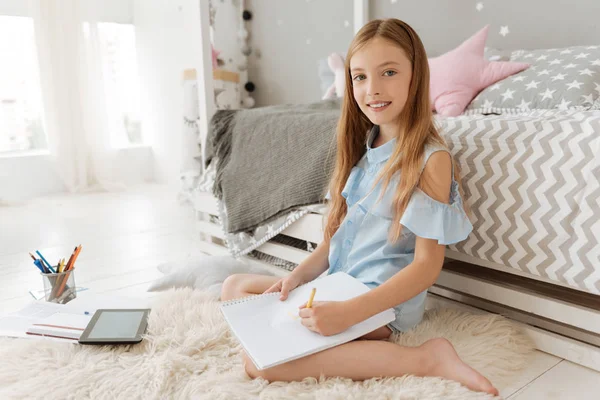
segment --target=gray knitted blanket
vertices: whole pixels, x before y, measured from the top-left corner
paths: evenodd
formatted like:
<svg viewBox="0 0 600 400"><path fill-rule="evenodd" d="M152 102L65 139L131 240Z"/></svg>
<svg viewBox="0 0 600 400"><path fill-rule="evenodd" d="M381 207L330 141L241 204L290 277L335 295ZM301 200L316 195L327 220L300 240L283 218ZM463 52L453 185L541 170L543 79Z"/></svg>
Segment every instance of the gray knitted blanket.
<svg viewBox="0 0 600 400"><path fill-rule="evenodd" d="M207 143L207 160L217 159L216 176L213 192L225 205L227 219L224 224L228 233L236 233L249 230L276 218L296 207L322 202L335 161L335 129L340 113L340 100L328 100L309 104L291 105L281 105L242 110L219 110L213 117Z"/></svg>

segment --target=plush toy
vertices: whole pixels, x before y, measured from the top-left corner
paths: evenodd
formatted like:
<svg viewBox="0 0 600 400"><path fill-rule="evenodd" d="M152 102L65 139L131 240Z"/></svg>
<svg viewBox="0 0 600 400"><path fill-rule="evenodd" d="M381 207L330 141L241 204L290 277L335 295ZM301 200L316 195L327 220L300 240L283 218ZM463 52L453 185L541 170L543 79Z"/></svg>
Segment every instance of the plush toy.
<svg viewBox="0 0 600 400"><path fill-rule="evenodd" d="M328 58L328 64L331 70L335 74L334 82L327 90L324 96L323 95L323 100L329 99L340 98L343 96L345 85L345 69L344 60L343 56L338 53L332 53Z"/></svg>

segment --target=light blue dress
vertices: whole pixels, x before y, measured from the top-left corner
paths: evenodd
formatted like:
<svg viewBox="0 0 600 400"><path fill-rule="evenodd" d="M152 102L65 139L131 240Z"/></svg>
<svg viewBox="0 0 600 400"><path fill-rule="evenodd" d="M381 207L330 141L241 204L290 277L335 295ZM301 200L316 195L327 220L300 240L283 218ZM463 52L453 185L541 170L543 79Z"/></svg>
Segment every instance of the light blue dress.
<svg viewBox="0 0 600 400"><path fill-rule="evenodd" d="M391 155L396 143L395 138L376 148L370 148L379 131L376 125L369 134L366 153L352 170L341 195L346 199L348 211L342 223L330 241L329 266L328 274L340 271L350 274L372 288L376 287L410 264L414 258L416 236L433 239L444 245L456 243L466 239L473 227L464 211L453 170L449 205L433 199L419 189L415 190L400 221L403 226L401 237L395 244L389 244L388 233L393 217L392 201L399 179L399 173L393 177L381 201L377 202L382 189L382 182L367 196L380 170ZM423 316L427 290L394 308L396 319L388 326L394 331L406 331L420 322ZM444 146L428 145L426 149L421 173L430 155L437 151L448 151Z"/></svg>

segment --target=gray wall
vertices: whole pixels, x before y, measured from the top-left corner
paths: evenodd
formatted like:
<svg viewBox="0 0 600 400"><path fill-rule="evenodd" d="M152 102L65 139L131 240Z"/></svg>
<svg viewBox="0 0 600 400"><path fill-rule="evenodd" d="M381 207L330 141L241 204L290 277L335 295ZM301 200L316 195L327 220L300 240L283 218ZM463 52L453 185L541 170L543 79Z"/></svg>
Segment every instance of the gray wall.
<svg viewBox="0 0 600 400"><path fill-rule="evenodd" d="M413 27L422 39L429 56L436 56L455 47L487 24L491 24L486 46L509 50L522 49L563 47L575 45L600 45L600 0L478 0L425 0L413 1L399 0L393 4L388 0L369 0L369 15L371 19L392 17L402 19ZM500 35L500 26L508 26L510 33L505 36ZM478 1L484 5L480 12L475 8Z"/></svg>
<svg viewBox="0 0 600 400"><path fill-rule="evenodd" d="M318 60L326 58L331 52L340 51L345 53L353 35L353 9L351 0L247 0L247 8L253 12L253 19L248 26L251 37L251 45L254 50L249 59L248 75L250 80L255 83L257 90L253 93L257 106L287 103L305 103L320 100L322 96L318 75ZM257 57L256 48L261 54ZM348 20L348 27L343 23Z"/></svg>
<svg viewBox="0 0 600 400"><path fill-rule="evenodd" d="M369 0L369 15L370 19L394 17L405 20L418 32L430 57L436 56L453 48L487 24L491 25L487 46L503 49L520 49L562 47L574 45L600 45L600 0L479 0L399 0L393 4L390 0ZM333 51L346 51L353 35L353 0L248 0L248 9L252 10L254 17L249 27L253 48L259 49L261 57L257 58L254 52L250 58L249 78L258 86L254 95L258 105L313 102L321 99L317 64ZM508 26L510 33L505 36L500 35L500 26ZM483 9L479 12L475 5L479 2L483 4Z"/></svg>

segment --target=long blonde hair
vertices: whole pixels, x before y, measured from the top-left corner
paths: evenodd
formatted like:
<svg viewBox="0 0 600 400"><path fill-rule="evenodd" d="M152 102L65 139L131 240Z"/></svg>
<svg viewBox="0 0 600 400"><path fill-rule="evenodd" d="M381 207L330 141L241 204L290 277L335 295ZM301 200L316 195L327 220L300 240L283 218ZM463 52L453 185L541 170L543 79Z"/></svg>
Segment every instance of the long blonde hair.
<svg viewBox="0 0 600 400"><path fill-rule="evenodd" d="M329 188L331 194L330 207L324 233L325 239L329 240L338 229L347 212L346 202L341 193L353 167L364 154L367 136L373 125L360 109L353 96L352 78L350 72L350 60L355 53L374 38L383 38L400 47L412 64L412 78L410 83L407 101L399 117L402 122L397 133L397 142L392 155L384 166L374 185L383 179L382 194L386 190L394 174L402 169L402 175L393 200L394 217L390 229L389 238L391 242L397 241L401 235L402 226L399 222L407 206L413 192L419 183L425 147L426 143L437 143L447 148L445 142L434 125L429 96L429 84L430 76L427 56L423 44L415 31L406 23L397 19L371 20L357 33L350 45L345 61L346 80L341 114L337 127L337 150L335 166ZM454 174L457 182L459 173L456 164Z"/></svg>

